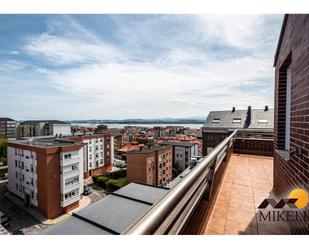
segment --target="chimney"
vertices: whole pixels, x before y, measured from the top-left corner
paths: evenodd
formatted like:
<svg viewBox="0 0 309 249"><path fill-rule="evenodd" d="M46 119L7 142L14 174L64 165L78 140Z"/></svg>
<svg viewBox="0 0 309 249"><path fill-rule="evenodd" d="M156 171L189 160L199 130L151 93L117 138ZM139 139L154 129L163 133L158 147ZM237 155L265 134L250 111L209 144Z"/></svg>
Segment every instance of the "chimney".
<svg viewBox="0 0 309 249"><path fill-rule="evenodd" d="M247 116L245 122L244 128L248 128L250 126L251 122L251 106L248 106L247 112Z"/></svg>
<svg viewBox="0 0 309 249"><path fill-rule="evenodd" d="M264 111L268 111L269 109L267 105L266 104Z"/></svg>
<svg viewBox="0 0 309 249"><path fill-rule="evenodd" d="M234 107L232 107L232 112L235 112L236 108Z"/></svg>

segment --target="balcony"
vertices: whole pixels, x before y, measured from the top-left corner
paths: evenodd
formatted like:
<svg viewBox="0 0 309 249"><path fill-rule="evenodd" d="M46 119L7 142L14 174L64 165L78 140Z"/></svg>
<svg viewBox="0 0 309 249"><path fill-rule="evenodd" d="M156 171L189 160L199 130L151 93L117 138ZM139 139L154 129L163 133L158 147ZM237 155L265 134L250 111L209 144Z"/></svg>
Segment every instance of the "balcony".
<svg viewBox="0 0 309 249"><path fill-rule="evenodd" d="M264 199L270 197L273 183L273 161L272 157L238 154L232 154L229 162L221 185L219 189L217 198L209 215L209 218L203 233L208 235L219 234L289 234L289 227L283 223L260 222L257 208Z"/></svg>
<svg viewBox="0 0 309 249"><path fill-rule="evenodd" d="M271 190L273 185L273 156L252 155L238 153L245 149L244 145L249 145L250 153L257 149L256 154L271 154L272 146L272 138L268 130L262 135L260 131L254 136L252 129L249 135L246 130L239 131L235 130L230 136L225 139L198 164L186 177L175 186L145 214L136 222L129 227L123 234L241 234L290 234L289 227L286 223L264 221L258 216L259 212L258 207L264 199L273 197Z"/></svg>

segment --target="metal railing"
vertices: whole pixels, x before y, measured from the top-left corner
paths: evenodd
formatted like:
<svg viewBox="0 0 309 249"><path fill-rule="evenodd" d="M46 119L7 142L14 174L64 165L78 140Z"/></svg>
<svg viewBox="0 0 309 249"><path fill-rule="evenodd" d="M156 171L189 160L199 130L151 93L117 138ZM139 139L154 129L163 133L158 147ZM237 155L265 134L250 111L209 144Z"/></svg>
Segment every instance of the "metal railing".
<svg viewBox="0 0 309 249"><path fill-rule="evenodd" d="M232 146L237 134L237 130L235 130L206 156L186 177L170 190L164 197L151 207L149 211L148 211L126 230L123 234L133 234L137 235L148 234L179 234L185 226L188 220L194 212L195 208L201 199L204 198L209 201L211 197L215 173L222 164L222 162L227 160L230 154Z"/></svg>
<svg viewBox="0 0 309 249"><path fill-rule="evenodd" d="M247 140L264 140L273 141L273 130L271 129L238 129L236 139Z"/></svg>

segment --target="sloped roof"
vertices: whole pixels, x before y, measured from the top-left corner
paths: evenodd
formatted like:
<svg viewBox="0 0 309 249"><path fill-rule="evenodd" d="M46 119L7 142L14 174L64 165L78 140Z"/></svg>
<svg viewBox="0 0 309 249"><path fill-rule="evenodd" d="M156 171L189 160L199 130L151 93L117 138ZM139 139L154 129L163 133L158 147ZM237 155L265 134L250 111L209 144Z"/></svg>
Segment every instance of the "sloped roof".
<svg viewBox="0 0 309 249"><path fill-rule="evenodd" d="M272 109L268 109L270 110L266 111L263 109L253 109L251 112L251 120L250 124L248 128L257 129L273 129L274 127L274 110ZM267 119L267 123L263 121Z"/></svg>
<svg viewBox="0 0 309 249"><path fill-rule="evenodd" d="M16 121L10 118L4 117L0 117L0 121Z"/></svg>
<svg viewBox="0 0 309 249"><path fill-rule="evenodd" d="M233 113L230 109L230 111L211 111L207 117L207 118L203 126L205 128L244 128L247 116L247 110L235 110ZM242 119L240 123L232 123L233 119L240 119L238 118ZM220 122L216 123L213 122L214 119L220 119Z"/></svg>
<svg viewBox="0 0 309 249"><path fill-rule="evenodd" d="M274 129L274 110L272 109L264 110L266 109L251 109L251 115L248 115L248 110L235 110L234 112L230 111L211 111L208 116L202 128L219 129ZM233 123L233 119L241 119L240 123ZM214 122L214 119L218 119L220 122Z"/></svg>

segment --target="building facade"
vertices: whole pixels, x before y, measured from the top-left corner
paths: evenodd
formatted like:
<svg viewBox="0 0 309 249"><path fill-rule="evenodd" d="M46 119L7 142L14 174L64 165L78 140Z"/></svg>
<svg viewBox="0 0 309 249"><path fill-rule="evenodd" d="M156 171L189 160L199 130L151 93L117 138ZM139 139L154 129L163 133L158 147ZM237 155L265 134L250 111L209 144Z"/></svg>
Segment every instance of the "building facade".
<svg viewBox="0 0 309 249"><path fill-rule="evenodd" d="M293 188L301 188L308 191L309 187L309 103L309 55L308 51L309 45L309 15L285 15L275 57L274 65L275 67L275 120L274 143L275 150L274 155L274 185L273 190L278 197L287 197ZM292 233L299 234L309 234L308 222L300 221L290 225ZM308 205L301 210L309 210Z"/></svg>
<svg viewBox="0 0 309 249"><path fill-rule="evenodd" d="M14 119L6 118L0 118L0 138L9 139L15 139L16 137L16 121L12 120Z"/></svg>
<svg viewBox="0 0 309 249"><path fill-rule="evenodd" d="M190 159L193 157L198 156L198 145L193 143L185 142L162 142L161 145L170 145L172 146L173 162L173 168L175 171L175 175L177 175L184 171L190 164Z"/></svg>
<svg viewBox="0 0 309 249"><path fill-rule="evenodd" d="M110 172L112 170L112 166L114 159L114 139L113 135L109 134L95 134L93 135L65 137L64 139L67 140L78 141L83 143L84 151L84 178L87 178L91 176L95 176L100 175L106 172Z"/></svg>
<svg viewBox="0 0 309 249"><path fill-rule="evenodd" d="M20 123L18 128L19 130L18 132L20 137L31 137L50 136L71 135L71 125L68 123L62 121L56 120L32 120L28 121L25 121Z"/></svg>
<svg viewBox="0 0 309 249"><path fill-rule="evenodd" d="M77 142L49 139L35 139L31 141L29 140L10 141L8 144L8 166L9 182L8 187L9 191L24 200L26 205L35 207L39 211L47 218L54 218L65 212L69 211L79 206L79 201L83 192L83 145Z"/></svg>
<svg viewBox="0 0 309 249"><path fill-rule="evenodd" d="M208 116L202 128L202 152L204 156L206 155L236 129L245 131L249 133L250 130L260 132L261 140L239 139L236 144L236 150L238 147L240 153L250 153L250 150L254 151L255 155L258 151L261 154L272 155L273 151L273 145L272 136L274 128L274 109L269 109L266 105L264 109L252 109L250 105L247 110L236 110L234 106L231 111L211 111ZM252 148L243 152L242 148ZM269 134L271 135L269 140Z"/></svg>
<svg viewBox="0 0 309 249"><path fill-rule="evenodd" d="M132 151L127 154L127 173L128 183L133 182L137 182L151 185L162 186L168 182L172 179L172 146L156 146L151 148L138 151Z"/></svg>

